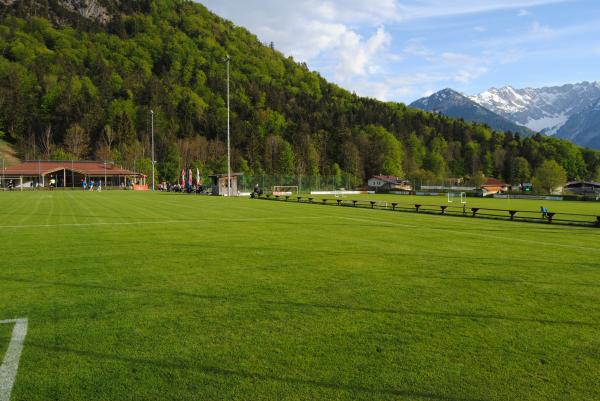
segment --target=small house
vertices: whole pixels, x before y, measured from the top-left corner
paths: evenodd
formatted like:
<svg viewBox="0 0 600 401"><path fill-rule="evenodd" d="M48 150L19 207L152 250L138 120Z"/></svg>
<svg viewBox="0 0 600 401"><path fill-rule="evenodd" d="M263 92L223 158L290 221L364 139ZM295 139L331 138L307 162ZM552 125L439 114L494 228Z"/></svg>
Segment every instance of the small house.
<svg viewBox="0 0 600 401"><path fill-rule="evenodd" d="M229 192L228 187L228 174L216 174L209 177L212 181L212 194L216 196L239 196L238 187L238 177L242 176L242 173L230 173L231 181L231 188Z"/></svg>
<svg viewBox="0 0 600 401"><path fill-rule="evenodd" d="M502 181L495 178L489 178L479 187L487 194L496 194L502 192L506 192L508 189L508 184Z"/></svg>
<svg viewBox="0 0 600 401"><path fill-rule="evenodd" d="M412 187L411 183L407 180L398 177L392 176L377 175L373 177L368 180L368 186L370 190L380 191L382 190L405 191L411 191Z"/></svg>
<svg viewBox="0 0 600 401"><path fill-rule="evenodd" d="M600 182L586 181L574 181L566 184L564 189L578 195L595 194L600 194Z"/></svg>

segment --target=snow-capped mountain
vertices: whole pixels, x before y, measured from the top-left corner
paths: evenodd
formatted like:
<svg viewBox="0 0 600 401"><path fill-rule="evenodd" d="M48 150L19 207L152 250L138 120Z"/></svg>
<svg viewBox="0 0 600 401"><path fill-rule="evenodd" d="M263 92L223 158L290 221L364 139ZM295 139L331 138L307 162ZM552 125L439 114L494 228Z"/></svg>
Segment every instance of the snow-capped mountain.
<svg viewBox="0 0 600 401"><path fill-rule="evenodd" d="M516 89L510 86L499 88L492 88L469 98L474 102L518 124L548 135L554 135L558 133L562 126L566 124L569 118L590 108L600 97L600 82L584 82L552 87Z"/></svg>
<svg viewBox="0 0 600 401"><path fill-rule="evenodd" d="M534 133L526 127L519 125L500 115L485 108L463 95L451 89L444 89L428 97L422 98L412 103L410 106L416 108L427 111L438 112L451 117L462 118L468 121L486 124L495 130L506 131L510 131L524 135L530 135Z"/></svg>

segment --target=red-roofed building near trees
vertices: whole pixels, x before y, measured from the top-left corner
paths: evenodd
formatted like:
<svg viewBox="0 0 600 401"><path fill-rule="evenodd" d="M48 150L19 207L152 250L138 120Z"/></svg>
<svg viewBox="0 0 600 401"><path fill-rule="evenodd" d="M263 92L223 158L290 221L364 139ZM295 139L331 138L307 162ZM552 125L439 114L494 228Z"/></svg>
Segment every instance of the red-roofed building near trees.
<svg viewBox="0 0 600 401"><path fill-rule="evenodd" d="M495 178L489 178L481 185L481 189L485 191L490 194L493 194L508 191L508 184L502 181Z"/></svg>
<svg viewBox="0 0 600 401"><path fill-rule="evenodd" d="M42 187L48 187L53 180L56 188L81 188L83 180L87 183L94 181L97 185L101 182L104 187L124 187L142 190L147 190L146 176L114 165L115 163L94 161L25 161L19 164L6 167L0 171L2 187L6 189L8 182L13 181L14 186L18 189L22 189Z"/></svg>

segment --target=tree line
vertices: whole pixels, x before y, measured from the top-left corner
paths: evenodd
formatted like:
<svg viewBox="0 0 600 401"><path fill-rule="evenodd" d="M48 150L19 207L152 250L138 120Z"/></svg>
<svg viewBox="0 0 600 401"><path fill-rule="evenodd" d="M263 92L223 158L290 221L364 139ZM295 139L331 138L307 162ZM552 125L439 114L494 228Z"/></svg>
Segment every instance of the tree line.
<svg viewBox="0 0 600 401"><path fill-rule="evenodd" d="M432 181L461 176L474 181L486 175L512 182L528 182L545 161L555 161L569 179L600 178L600 153L575 146L567 141L535 135L528 137L494 131L488 127L413 109L401 104L360 97L324 80L319 74L277 51L273 45L265 46L253 34L213 14L200 4L178 0L146 0L138 2L122 2L111 5L112 18L106 25L87 21L54 5L34 16L25 7L0 7L0 136L14 145L24 159L73 159L92 158L111 161L149 173L150 169L150 108L155 112L155 134L158 176L166 180L175 180L182 168L199 167L204 173L223 172L226 167L226 81L225 56L231 55L231 131L233 168L249 175L350 175L356 185L375 173Z"/></svg>

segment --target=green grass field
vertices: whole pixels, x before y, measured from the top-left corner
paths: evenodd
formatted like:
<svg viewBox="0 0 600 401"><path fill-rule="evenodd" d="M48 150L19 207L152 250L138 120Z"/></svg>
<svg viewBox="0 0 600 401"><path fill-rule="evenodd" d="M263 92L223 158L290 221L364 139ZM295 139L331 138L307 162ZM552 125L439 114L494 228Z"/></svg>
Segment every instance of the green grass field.
<svg viewBox="0 0 600 401"><path fill-rule="evenodd" d="M2 246L0 277L0 319L28 318L29 326L11 401L186 400L599 400L600 394L600 229L511 222L242 199L127 192L57 192L0 193L0 242ZM598 204L552 203L574 212L598 210ZM5 352L11 329L0 325L0 354Z"/></svg>

